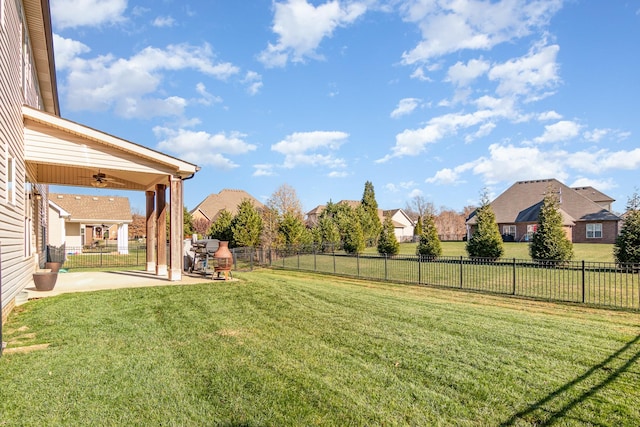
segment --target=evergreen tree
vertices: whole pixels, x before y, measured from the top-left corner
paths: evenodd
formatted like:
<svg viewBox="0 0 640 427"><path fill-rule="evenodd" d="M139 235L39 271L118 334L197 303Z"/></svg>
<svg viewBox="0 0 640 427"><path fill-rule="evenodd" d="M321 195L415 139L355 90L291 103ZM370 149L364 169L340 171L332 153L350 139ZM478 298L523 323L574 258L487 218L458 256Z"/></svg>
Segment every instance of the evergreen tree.
<svg viewBox="0 0 640 427"><path fill-rule="evenodd" d="M476 211L476 229L466 245L467 254L471 257L488 258L495 259L500 258L504 252L504 247L501 235L496 220L494 212L489 203L487 192L485 191L482 197L481 205Z"/></svg>
<svg viewBox="0 0 640 427"><path fill-rule="evenodd" d="M640 263L640 196L636 191L628 201L627 206L627 210L624 216L624 221L620 233L617 238L613 249L615 258L618 263Z"/></svg>
<svg viewBox="0 0 640 427"><path fill-rule="evenodd" d="M189 238L194 234L193 217L185 206L183 209L183 237L185 238Z"/></svg>
<svg viewBox="0 0 640 427"><path fill-rule="evenodd" d="M223 241L227 241L231 242L233 238L233 234L231 226L233 218L230 212L223 208L219 213L215 221L211 225L209 229L208 234L212 239L217 239Z"/></svg>
<svg viewBox="0 0 640 427"><path fill-rule="evenodd" d="M231 228L233 233L233 247L256 247L260 245L260 238L263 226L262 219L260 215L254 206L251 200L245 198L238 206L238 211L231 224Z"/></svg>
<svg viewBox="0 0 640 427"><path fill-rule="evenodd" d="M346 252L352 254L361 253L365 248L364 234L358 218L353 211L352 217L343 218L340 227L344 230L343 247Z"/></svg>
<svg viewBox="0 0 640 427"><path fill-rule="evenodd" d="M314 230L317 230L316 242L322 247L323 251L327 249L333 250L339 246L340 246L341 240L340 232L333 218L328 216L321 216Z"/></svg>
<svg viewBox="0 0 640 427"><path fill-rule="evenodd" d="M434 216L431 214L427 214L422 229L416 251L417 255L428 257L436 257L441 255L442 253L441 241L440 241L435 223Z"/></svg>
<svg viewBox="0 0 640 427"><path fill-rule="evenodd" d="M376 243L382 229L382 224L378 215L378 204L375 198L375 193L373 184L368 180L365 184L364 190L359 212L360 219L365 241L368 246L374 246Z"/></svg>
<svg viewBox="0 0 640 427"><path fill-rule="evenodd" d="M280 219L278 223L278 232L280 236L280 241L282 241L284 245L300 245L306 241L306 228L304 223L298 216L291 212L285 212Z"/></svg>
<svg viewBox="0 0 640 427"><path fill-rule="evenodd" d="M573 245L565 233L562 221L562 216L559 210L559 200L554 190L549 188L546 192L539 212L537 229L533 236L529 248L530 257L535 260L556 261L565 261L570 260L573 256Z"/></svg>
<svg viewBox="0 0 640 427"><path fill-rule="evenodd" d="M422 216L419 216L417 220L416 225L414 228L414 236L417 236L418 238L422 235L423 231L423 223Z"/></svg>
<svg viewBox="0 0 640 427"><path fill-rule="evenodd" d="M378 254L395 255L399 253L400 246L395 234L395 229L390 216L386 216L382 226L382 230L379 237L377 247Z"/></svg>

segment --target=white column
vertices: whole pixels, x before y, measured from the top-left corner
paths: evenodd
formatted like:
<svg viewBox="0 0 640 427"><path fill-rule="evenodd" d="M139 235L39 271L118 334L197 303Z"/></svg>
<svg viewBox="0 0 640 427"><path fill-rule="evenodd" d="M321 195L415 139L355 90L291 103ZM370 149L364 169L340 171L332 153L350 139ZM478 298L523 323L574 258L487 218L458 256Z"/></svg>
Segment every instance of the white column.
<svg viewBox="0 0 640 427"><path fill-rule="evenodd" d="M129 253L128 248L128 224L124 223L125 224L118 224L117 239L118 252L122 255L125 255Z"/></svg>

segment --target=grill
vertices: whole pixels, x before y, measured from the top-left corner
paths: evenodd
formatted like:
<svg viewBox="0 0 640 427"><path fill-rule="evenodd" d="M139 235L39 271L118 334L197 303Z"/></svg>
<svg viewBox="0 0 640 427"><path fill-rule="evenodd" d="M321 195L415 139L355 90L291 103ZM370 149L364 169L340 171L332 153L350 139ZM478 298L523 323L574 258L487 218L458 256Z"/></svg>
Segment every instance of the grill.
<svg viewBox="0 0 640 427"><path fill-rule="evenodd" d="M219 239L201 239L192 243L191 251L194 253L193 262L189 269L189 272L197 272L205 275L209 273L213 275L213 271L215 267L215 262L213 257L219 246Z"/></svg>

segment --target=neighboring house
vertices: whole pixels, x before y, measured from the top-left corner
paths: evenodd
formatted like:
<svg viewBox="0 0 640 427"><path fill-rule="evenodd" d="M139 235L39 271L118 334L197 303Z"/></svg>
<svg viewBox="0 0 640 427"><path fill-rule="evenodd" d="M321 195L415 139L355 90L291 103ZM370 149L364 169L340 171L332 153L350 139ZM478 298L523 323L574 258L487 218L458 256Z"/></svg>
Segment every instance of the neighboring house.
<svg viewBox="0 0 640 427"><path fill-rule="evenodd" d="M385 217L390 216L394 226L394 230L396 238L399 242L409 242L413 240L414 230L414 223L408 215L401 209L395 209L393 210L388 210L382 211Z"/></svg>
<svg viewBox="0 0 640 427"><path fill-rule="evenodd" d="M222 210L227 210L233 217L237 212L237 208L244 199L249 199L253 204L256 209L261 209L265 206L259 201L244 190L232 189L224 189L217 194L210 194L192 210L190 212L193 220L204 219L210 222L214 222Z"/></svg>
<svg viewBox="0 0 640 427"><path fill-rule="evenodd" d="M49 0L0 0L0 283L0 304L3 324L15 304L16 296L33 283L32 274L38 267L44 265L49 225L48 184L84 187L113 188L145 192L147 227L147 270L170 280L181 280L183 268L183 180L191 178L199 169L196 165L62 118L59 107ZM155 243L167 240L167 210L170 210L169 233L169 248ZM166 201L167 191L170 195L168 207Z"/></svg>
<svg viewBox="0 0 640 427"><path fill-rule="evenodd" d="M514 184L490 204L494 212L499 229L505 241L528 241L537 228L538 217L545 193L549 191L555 192L559 200L559 209L562 216L563 225L568 238L574 243L614 243L619 231L621 218L611 211L612 198L591 187L571 188L555 179L521 181ZM470 236L476 223L475 211L466 221Z"/></svg>
<svg viewBox="0 0 640 427"><path fill-rule="evenodd" d="M56 246L65 244L66 250L75 253L81 253L83 247L98 245L105 241L115 241L119 253L124 254L128 253L128 227L132 220L129 198L124 197L64 194L57 194L49 193L49 244Z"/></svg>
<svg viewBox="0 0 640 427"><path fill-rule="evenodd" d="M401 242L411 241L413 239L414 227L414 223L408 215L401 209L386 210L378 209L378 217L383 224L385 216L390 216L394 225L394 232L398 241ZM306 223L307 227L311 228L318 224L320 216L326 207L326 205L319 205L306 213ZM361 202L352 200L341 200L335 204L346 204L355 209L360 206Z"/></svg>

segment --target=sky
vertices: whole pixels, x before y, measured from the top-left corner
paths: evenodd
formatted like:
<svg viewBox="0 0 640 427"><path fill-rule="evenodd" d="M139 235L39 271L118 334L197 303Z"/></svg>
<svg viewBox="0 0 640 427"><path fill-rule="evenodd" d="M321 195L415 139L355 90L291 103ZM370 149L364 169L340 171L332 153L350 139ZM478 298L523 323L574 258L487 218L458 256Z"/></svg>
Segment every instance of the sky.
<svg viewBox="0 0 640 427"><path fill-rule="evenodd" d="M366 180L372 182L380 209L403 208L417 196L437 207L460 211L467 205L477 205L485 191L493 199L516 181L555 178L570 186L593 186L616 200L614 210L621 213L640 182L640 0L273 0L50 0L59 95L62 117L199 165L201 171L185 183L185 204L190 211L208 196L226 188L245 190L264 203L283 183L295 188L305 212L330 201L361 200ZM103 190L108 194L129 196L133 211L144 212L144 192ZM51 191L75 193L102 193L98 190L57 187Z"/></svg>

